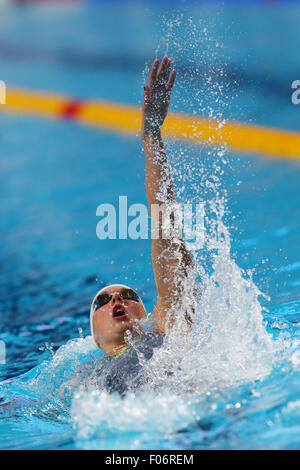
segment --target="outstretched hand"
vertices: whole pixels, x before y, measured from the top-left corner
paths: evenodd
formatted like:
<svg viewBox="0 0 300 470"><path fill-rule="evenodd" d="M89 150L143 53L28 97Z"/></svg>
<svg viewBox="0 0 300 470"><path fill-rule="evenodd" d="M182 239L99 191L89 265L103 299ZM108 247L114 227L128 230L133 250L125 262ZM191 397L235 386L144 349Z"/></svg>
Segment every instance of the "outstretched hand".
<svg viewBox="0 0 300 470"><path fill-rule="evenodd" d="M154 134L160 131L168 111L169 105L170 103L171 91L175 81L176 71L171 69L172 60L165 55L162 60L161 65L157 58L153 63L149 76L148 84L144 86L143 102L142 109L142 135Z"/></svg>

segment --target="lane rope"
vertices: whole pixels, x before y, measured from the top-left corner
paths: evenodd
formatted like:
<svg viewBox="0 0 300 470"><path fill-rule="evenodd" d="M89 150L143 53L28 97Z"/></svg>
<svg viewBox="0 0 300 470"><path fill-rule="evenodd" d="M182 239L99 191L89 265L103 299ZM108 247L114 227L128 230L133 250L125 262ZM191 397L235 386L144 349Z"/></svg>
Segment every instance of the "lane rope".
<svg viewBox="0 0 300 470"><path fill-rule="evenodd" d="M215 146L227 145L229 150L240 153L259 154L275 157L300 159L300 133L264 126L260 126L234 121L228 121L224 123L205 117L188 115L188 114L170 112L163 127L163 133L175 139ZM13 88L6 88L6 104L0 106L0 112L6 112L21 115L33 115L57 119L71 119L82 124L131 135L136 135L140 132L141 120L141 114L140 107L136 106L99 100L82 100L58 94Z"/></svg>

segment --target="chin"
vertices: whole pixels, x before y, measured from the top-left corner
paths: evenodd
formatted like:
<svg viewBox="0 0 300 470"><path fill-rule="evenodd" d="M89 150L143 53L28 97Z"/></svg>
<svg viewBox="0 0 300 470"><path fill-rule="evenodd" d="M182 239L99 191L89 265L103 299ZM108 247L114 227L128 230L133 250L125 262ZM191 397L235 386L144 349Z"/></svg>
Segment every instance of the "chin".
<svg viewBox="0 0 300 470"><path fill-rule="evenodd" d="M128 320L123 320L122 322L121 320L118 326L118 329L122 331L123 331L130 329L130 331L133 327L133 325L132 321Z"/></svg>

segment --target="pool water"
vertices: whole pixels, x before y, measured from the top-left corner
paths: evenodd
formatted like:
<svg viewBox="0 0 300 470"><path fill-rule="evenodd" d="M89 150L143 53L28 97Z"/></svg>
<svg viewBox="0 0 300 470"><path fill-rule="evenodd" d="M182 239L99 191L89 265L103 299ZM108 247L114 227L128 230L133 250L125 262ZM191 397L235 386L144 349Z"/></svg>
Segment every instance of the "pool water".
<svg viewBox="0 0 300 470"><path fill-rule="evenodd" d="M6 364L0 364L0 449L299 449L300 421L300 362L299 339L300 303L300 162L267 158L261 155L239 155L220 149L170 142L166 143L180 201L205 201L208 221L215 220L211 238L203 249L193 252L202 282L192 346L172 344L173 363L179 365L174 379L161 383L160 364L170 366L161 349L150 364L156 374L153 386L136 397L129 394L123 399L99 390L74 390L69 398L60 393L66 381L80 376L80 367L98 360L102 354L91 341L89 326L89 305L96 291L105 284L121 282L139 291L148 312L152 311L156 294L151 262L151 240L99 240L96 235L96 207L103 202L118 205L119 195L128 195L128 203L146 203L144 158L139 138L86 127L70 121L49 120L1 113L1 205L0 338L6 344ZM156 53L160 57L167 51L174 59L178 74L172 104L173 109L300 131L299 110L290 100L291 82L297 78L300 5L195 6L170 8L162 5L118 4L119 14L108 3L65 5L6 5L1 7L0 50L1 79L11 86L64 93L82 98L90 97L140 105L144 76Z"/></svg>

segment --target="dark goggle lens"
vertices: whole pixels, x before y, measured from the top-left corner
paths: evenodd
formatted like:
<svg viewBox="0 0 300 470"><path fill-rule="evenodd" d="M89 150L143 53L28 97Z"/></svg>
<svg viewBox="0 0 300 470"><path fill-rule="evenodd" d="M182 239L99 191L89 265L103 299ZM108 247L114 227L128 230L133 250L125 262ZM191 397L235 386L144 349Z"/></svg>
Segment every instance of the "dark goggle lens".
<svg viewBox="0 0 300 470"><path fill-rule="evenodd" d="M100 308L111 300L112 296L111 294L100 294L97 298L94 304L94 311L98 310ZM137 302L139 302L139 297L137 293L132 290L127 289L120 292L120 296L124 299L127 300L131 300Z"/></svg>
<svg viewBox="0 0 300 470"><path fill-rule="evenodd" d="M132 300L137 302L139 301L139 297L135 291L127 289L121 292L120 293L121 297L126 300Z"/></svg>
<svg viewBox="0 0 300 470"><path fill-rule="evenodd" d="M104 305L108 303L111 300L112 296L108 294L100 294L97 298L94 304L94 310L96 310L100 308Z"/></svg>

